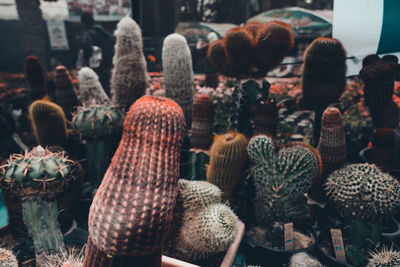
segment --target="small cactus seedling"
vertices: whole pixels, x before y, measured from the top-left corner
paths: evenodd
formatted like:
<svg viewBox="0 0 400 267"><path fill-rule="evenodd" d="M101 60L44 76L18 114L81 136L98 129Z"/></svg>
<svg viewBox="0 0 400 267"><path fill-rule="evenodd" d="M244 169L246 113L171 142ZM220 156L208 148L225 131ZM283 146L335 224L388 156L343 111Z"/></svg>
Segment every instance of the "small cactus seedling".
<svg viewBox="0 0 400 267"><path fill-rule="evenodd" d="M18 262L15 256L11 251L4 248L0 248L0 266L3 267L18 267Z"/></svg>
<svg viewBox="0 0 400 267"><path fill-rule="evenodd" d="M63 66L56 67L54 80L55 84L55 102L62 107L63 110L67 119L70 120L75 107L79 105L72 78L68 70Z"/></svg>
<svg viewBox="0 0 400 267"><path fill-rule="evenodd" d="M393 248L389 249L385 247L385 248L381 249L383 250L371 252L370 255L371 257L368 262L367 267L395 267L400 266L400 253L399 251L395 251Z"/></svg>
<svg viewBox="0 0 400 267"><path fill-rule="evenodd" d="M103 89L98 76L91 68L87 67L83 67L78 74L79 83L80 87L78 98L82 106L99 105L106 104L110 104L110 100Z"/></svg>
<svg viewBox="0 0 400 267"><path fill-rule="evenodd" d="M45 79L44 72L39 60L36 56L28 56L25 61L25 69L26 79L28 83L30 97L32 102L33 101L44 98L47 94L46 89L46 84Z"/></svg>

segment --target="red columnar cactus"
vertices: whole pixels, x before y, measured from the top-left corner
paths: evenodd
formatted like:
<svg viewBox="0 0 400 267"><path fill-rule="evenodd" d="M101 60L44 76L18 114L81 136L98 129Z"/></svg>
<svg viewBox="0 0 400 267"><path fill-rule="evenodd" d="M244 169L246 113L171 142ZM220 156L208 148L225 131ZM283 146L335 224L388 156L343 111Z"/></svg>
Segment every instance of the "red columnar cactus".
<svg viewBox="0 0 400 267"><path fill-rule="evenodd" d="M180 151L185 129L185 120L182 110L177 103L167 98L150 96L144 96L135 102L131 107L125 119L122 139L109 167L95 196L89 214L89 227L90 241L99 253L92 254L87 250L84 266L97 266L98 257L131 258L130 265L136 267L135 262L144 258L160 258L151 266L161 264L161 251L163 242L170 228L178 189L179 163Z"/></svg>
<svg viewBox="0 0 400 267"><path fill-rule="evenodd" d="M391 169L394 157L395 137L394 131L391 128L385 127L376 130L373 136L372 142L372 146L367 157L368 163L372 163L376 165L383 170L387 171Z"/></svg>
<svg viewBox="0 0 400 267"><path fill-rule="evenodd" d="M75 107L79 105L78 99L74 90L74 84L73 86L72 78L68 70L63 66L57 66L55 72L54 83L55 81L55 91L56 103L61 106L68 120L72 119L72 112L74 111Z"/></svg>
<svg viewBox="0 0 400 267"><path fill-rule="evenodd" d="M190 141L193 148L196 148L208 150L211 146L213 142L213 124L214 110L211 98L207 95L198 95L194 102L192 113L192 118L191 137Z"/></svg>
<svg viewBox="0 0 400 267"><path fill-rule="evenodd" d="M254 123L254 131L255 135L261 134L265 134L275 138L277 131L277 127L279 119L278 114L278 108L275 102L269 99L258 104L255 110Z"/></svg>
<svg viewBox="0 0 400 267"><path fill-rule="evenodd" d="M46 85L45 80L44 73L43 69L39 60L36 56L28 56L25 61L25 69L26 79L28 83L30 97L32 102L36 100L41 99L46 96Z"/></svg>

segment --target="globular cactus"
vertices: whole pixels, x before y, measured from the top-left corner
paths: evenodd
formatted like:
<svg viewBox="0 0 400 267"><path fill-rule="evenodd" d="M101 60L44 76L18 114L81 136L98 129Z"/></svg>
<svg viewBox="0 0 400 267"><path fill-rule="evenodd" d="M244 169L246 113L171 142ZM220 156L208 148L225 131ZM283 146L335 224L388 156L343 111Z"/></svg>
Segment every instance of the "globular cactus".
<svg viewBox="0 0 400 267"><path fill-rule="evenodd" d="M185 128L184 116L182 110L177 103L167 98L150 96L144 96L134 103L127 114L124 124L123 136L116 152L91 205L89 216L89 244L86 250L84 266L99 266L98 263L104 260L113 261L120 259L130 260L130 265L141 266L159 266L161 262L161 251L163 242L170 229L178 188L180 150ZM135 265L136 261L143 260L143 257L153 261L151 265Z"/></svg>
<svg viewBox="0 0 400 267"><path fill-rule="evenodd" d="M342 216L356 219L362 221L376 221L391 215L396 210L400 207L400 183L390 175L379 170L375 165L365 164L352 164L335 171L329 176L325 185L325 189L328 199Z"/></svg>
<svg viewBox="0 0 400 267"><path fill-rule="evenodd" d="M214 110L212 100L208 95L198 95L194 101L193 110L193 118L191 130L191 137L190 139L192 148L202 149L207 150L211 147L213 140L213 128Z"/></svg>
<svg viewBox="0 0 400 267"><path fill-rule="evenodd" d="M148 78L146 61L143 52L143 45L141 29L134 20L127 16L121 19L114 34L116 39L115 52L113 59L114 67L112 71L111 89L112 95L112 100L114 104L123 106L127 109L139 98L143 95L147 86Z"/></svg>
<svg viewBox="0 0 400 267"><path fill-rule="evenodd" d="M110 162L113 152L113 145L110 138L121 135L123 121L125 116L123 112L120 108L108 105L91 105L84 107L79 107L73 117L72 122L72 126L86 141L87 158L88 162L87 172L91 183L96 187L100 185L101 181Z"/></svg>
<svg viewBox="0 0 400 267"><path fill-rule="evenodd" d="M278 151L270 137L261 135L253 137L250 141L247 149L251 164L251 173L254 179L255 193L254 205L255 213L255 220L258 225L269 226L275 221L284 223L304 218L306 214L304 194L307 192L315 180L321 175L322 167L320 156L317 151L307 144L301 143L294 143L284 146Z"/></svg>
<svg viewBox="0 0 400 267"><path fill-rule="evenodd" d="M3 267L18 267L18 262L15 256L11 251L4 248L0 248L0 266Z"/></svg>
<svg viewBox="0 0 400 267"><path fill-rule="evenodd" d="M79 105L72 78L68 70L63 66L57 66L55 72L54 80L55 84L55 102L62 107L63 110L67 119L70 120L75 107Z"/></svg>
<svg viewBox="0 0 400 267"><path fill-rule="evenodd" d="M368 262L367 267L391 267L400 266L400 253L399 251L395 251L393 248L389 249L385 247L380 251L371 252L370 255L371 257Z"/></svg>
<svg viewBox="0 0 400 267"><path fill-rule="evenodd" d="M38 144L44 147L49 146L54 146L65 147L67 139L67 125L66 120L63 109L58 105L49 101L43 100L37 100L30 105L29 112L29 116L32 123L32 127L36 140Z"/></svg>
<svg viewBox="0 0 400 267"><path fill-rule="evenodd" d="M236 73L234 72L234 68L232 65L232 63L228 62L227 54L226 52L224 40L218 40L209 44L207 52L207 60L212 67L222 74L231 77L235 77Z"/></svg>
<svg viewBox="0 0 400 267"><path fill-rule="evenodd" d="M367 156L368 163L375 164L380 168L385 171L389 171L391 168L393 163L395 150L394 152L395 144L395 136L394 131L390 128L382 128L377 130L376 130L373 136L372 141L372 146Z"/></svg>
<svg viewBox="0 0 400 267"><path fill-rule="evenodd" d="M44 98L47 95L46 88L45 74L43 69L39 60L36 56L28 56L25 61L25 73L28 84L29 89L29 93L31 101L33 101Z"/></svg>
<svg viewBox="0 0 400 267"><path fill-rule="evenodd" d="M83 67L78 73L79 85L80 85L79 89L79 93L78 97L81 104L83 106L95 105L110 104L110 101L101 84L98 76L91 68L87 67Z"/></svg>
<svg viewBox="0 0 400 267"><path fill-rule="evenodd" d="M318 261L307 254L303 252L301 252L293 255L290 260L290 264L289 267L322 267L324 266L320 263Z"/></svg>
<svg viewBox="0 0 400 267"><path fill-rule="evenodd" d="M192 117L193 96L194 86L194 76L192 66L192 61L190 49L184 36L175 33L167 36L164 40L162 51L162 57L164 80L166 91L166 97L170 98L177 102L181 107L184 113L187 127L191 127Z"/></svg>
<svg viewBox="0 0 400 267"><path fill-rule="evenodd" d="M278 113L278 108L275 102L271 98L261 102L256 106L254 120L254 135L262 134L269 135L273 137L276 136L277 130L278 120L279 122Z"/></svg>
<svg viewBox="0 0 400 267"><path fill-rule="evenodd" d="M57 196L64 192L80 179L81 175L81 170L78 164L65 157L64 152L53 153L39 146L28 152L23 155L17 154L12 155L6 164L0 167L2 187L12 192L22 200L22 213L24 221L30 235L34 242L38 265L42 256L59 252L64 246L63 238L61 232L57 219L58 213Z"/></svg>
<svg viewBox="0 0 400 267"><path fill-rule="evenodd" d="M223 198L229 199L242 175L243 169L247 159L246 150L248 140L244 135L235 132L231 132L226 134L217 136L214 138L214 142L210 151L210 163L207 169L207 181L219 187L223 193Z"/></svg>

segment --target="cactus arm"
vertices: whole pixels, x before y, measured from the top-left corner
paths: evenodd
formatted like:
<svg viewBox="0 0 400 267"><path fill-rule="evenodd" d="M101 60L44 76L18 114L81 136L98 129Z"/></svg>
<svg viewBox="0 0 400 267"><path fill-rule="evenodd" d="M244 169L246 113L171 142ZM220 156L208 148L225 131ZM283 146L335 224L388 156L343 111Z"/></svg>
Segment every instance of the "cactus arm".
<svg viewBox="0 0 400 267"><path fill-rule="evenodd" d="M110 162L111 158L111 149L110 151L111 146L107 139L101 138L103 139L98 139L92 140L88 139L86 145L87 149L88 167L87 171L89 175L91 183L96 186L100 185L102 179Z"/></svg>

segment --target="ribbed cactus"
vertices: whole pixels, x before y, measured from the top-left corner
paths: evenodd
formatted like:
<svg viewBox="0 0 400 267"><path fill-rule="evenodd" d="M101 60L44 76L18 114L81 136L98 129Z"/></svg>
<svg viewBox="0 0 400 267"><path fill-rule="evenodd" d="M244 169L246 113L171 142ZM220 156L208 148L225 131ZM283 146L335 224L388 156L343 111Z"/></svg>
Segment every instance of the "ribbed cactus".
<svg viewBox="0 0 400 267"><path fill-rule="evenodd" d="M190 139L192 148L203 149L207 150L211 147L213 140L213 128L214 110L212 100L208 95L198 95L194 101L192 118L193 118L191 130L191 137Z"/></svg>
<svg viewBox="0 0 400 267"><path fill-rule="evenodd" d="M33 130L36 140L38 144L44 147L49 146L56 146L65 147L67 139L67 130L66 119L62 108L58 105L49 101L43 100L37 100L30 105L29 112L29 116L31 120Z"/></svg>
<svg viewBox="0 0 400 267"><path fill-rule="evenodd" d="M385 247L380 251L371 252L370 255L371 257L368 262L367 267L395 267L400 266L400 251L397 251L393 249L394 248L389 249Z"/></svg>
<svg viewBox="0 0 400 267"><path fill-rule="evenodd" d="M234 72L234 68L230 62L228 60L228 56L226 52L224 40L217 40L209 45L208 47L207 54L207 59L211 66L219 72L224 75L231 77L235 77L236 75Z"/></svg>
<svg viewBox="0 0 400 267"><path fill-rule="evenodd" d="M0 248L0 266L5 267L16 267L18 266L18 262L12 251L8 250L4 248Z"/></svg>
<svg viewBox="0 0 400 267"><path fill-rule="evenodd" d="M306 211L304 194L308 191L312 184L321 174L321 160L317 151L308 145L303 143L294 143L284 146L278 151L270 137L261 135L253 137L250 141L247 149L249 157L251 161L251 172L254 178L255 192L254 209L255 207L255 220L257 224L267 226L271 225L274 221L283 222L289 222L304 218L306 215Z"/></svg>
<svg viewBox="0 0 400 267"><path fill-rule="evenodd" d="M146 61L143 52L143 46L141 29L136 22L127 16L121 19L114 34L116 39L115 52L113 59L114 67L112 71L111 89L112 95L112 100L114 104L123 106L127 109L139 98L143 95L147 86L147 82L148 78Z"/></svg>
<svg viewBox="0 0 400 267"><path fill-rule="evenodd" d="M72 112L74 111L75 107L79 105L79 104L72 80L72 78L68 70L63 66L57 66L55 72L54 80L55 84L55 102L62 107L63 110L67 119L70 120L72 116Z"/></svg>
<svg viewBox="0 0 400 267"><path fill-rule="evenodd" d="M162 52L162 59L164 76L164 80L166 91L166 96L177 102L183 110L188 128L191 126L192 118L193 95L194 85L194 78L193 74L191 53L185 37L176 33L167 36L164 41Z"/></svg>
<svg viewBox="0 0 400 267"><path fill-rule="evenodd" d="M95 105L110 104L110 100L103 89L98 76L91 68L87 67L83 67L78 73L79 85L79 93L78 97L81 104L83 106Z"/></svg>
<svg viewBox="0 0 400 267"><path fill-rule="evenodd" d="M248 141L244 135L235 132L231 132L226 134L217 136L214 138L214 142L211 148L210 155L210 163L207 169L207 181L219 187L222 190L224 199L229 199L241 177L246 160L247 160L246 149Z"/></svg>
<svg viewBox="0 0 400 267"><path fill-rule="evenodd" d="M124 129L122 139L109 167L95 196L89 214L89 232L91 244L96 253L92 254L89 245L86 250L84 266L98 266L99 260L110 260L121 258L130 259L130 265L135 266L150 266L148 265L135 265L136 261L144 258L155 259L152 264L157 266L161 264L161 250L163 242L169 231L178 188L179 160L181 144L185 128L184 115L178 104L172 100L160 97L144 96L138 100L131 106L124 123Z"/></svg>
<svg viewBox="0 0 400 267"><path fill-rule="evenodd" d="M241 78L248 78L248 75L253 58L254 49L253 48L254 38L251 33L247 31L241 27L235 27L227 32L224 39L227 56L228 61L233 65L233 70L235 74L236 72L236 77Z"/></svg>
<svg viewBox="0 0 400 267"><path fill-rule="evenodd" d="M185 179L192 180L205 180L206 178L207 165L209 164L210 159L209 154L209 150L205 150L193 148L189 150L188 163L188 173Z"/></svg>
<svg viewBox="0 0 400 267"><path fill-rule="evenodd" d="M380 168L385 171L389 171L391 168L393 163L395 152L395 136L394 131L390 128L383 128L376 130L373 136L372 142L372 146L367 156L368 163L371 163L376 165Z"/></svg>
<svg viewBox="0 0 400 267"><path fill-rule="evenodd" d="M370 108L370 111L373 124L376 129L378 129L384 127L389 127L393 129L397 128L399 125L399 110L398 105L393 101L389 101L391 102L383 103L378 107L374 108Z"/></svg>
<svg viewBox="0 0 400 267"><path fill-rule="evenodd" d="M256 106L254 120L254 134L264 134L269 135L273 137L276 136L277 130L278 120L279 122L278 113L278 108L275 102L271 98L261 102Z"/></svg>
<svg viewBox="0 0 400 267"><path fill-rule="evenodd" d="M77 181L80 179L81 171L78 165L64 156L64 152L53 153L38 146L28 153L27 151L24 155L16 154L12 155L8 162L0 168L2 188L3 186L18 196L22 201L22 215L28 231L34 242L38 265L42 255L50 254L59 252L64 246L63 239L57 219L58 213L57 196L73 185Z"/></svg>
<svg viewBox="0 0 400 267"><path fill-rule="evenodd" d="M28 56L25 61L25 73L28 84L31 101L35 101L36 100L41 99L46 96L47 92L46 91L46 87L45 74L39 60L36 56Z"/></svg>
<svg viewBox="0 0 400 267"><path fill-rule="evenodd" d="M400 207L400 183L388 174L381 172L375 165L365 164L353 164L345 167L334 172L329 176L325 185L326 194L329 200L341 215L363 221L376 221L382 219L386 216L390 216L394 211Z"/></svg>

